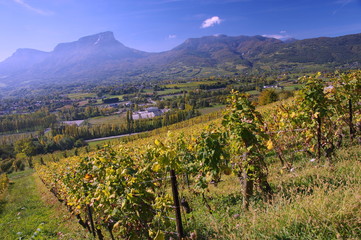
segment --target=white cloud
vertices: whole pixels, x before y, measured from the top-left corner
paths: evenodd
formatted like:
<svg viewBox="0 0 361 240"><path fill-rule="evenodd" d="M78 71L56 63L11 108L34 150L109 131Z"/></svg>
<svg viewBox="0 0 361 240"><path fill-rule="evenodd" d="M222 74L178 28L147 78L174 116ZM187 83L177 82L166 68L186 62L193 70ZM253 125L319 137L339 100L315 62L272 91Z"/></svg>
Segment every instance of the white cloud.
<svg viewBox="0 0 361 240"><path fill-rule="evenodd" d="M41 15L52 15L53 13L54 12L46 11L42 10L31 6L25 2L23 1L25 0L11 0L14 2L29 10Z"/></svg>
<svg viewBox="0 0 361 240"><path fill-rule="evenodd" d="M217 24L220 24L223 20L218 17L219 16L214 16L212 17L207 19L202 23L201 28L206 28L211 27Z"/></svg>
<svg viewBox="0 0 361 240"><path fill-rule="evenodd" d="M177 36L173 34L171 34L167 37L170 39L175 39Z"/></svg>
<svg viewBox="0 0 361 240"><path fill-rule="evenodd" d="M281 39L285 36L282 35L274 34L265 34L261 36L269 38Z"/></svg>
<svg viewBox="0 0 361 240"><path fill-rule="evenodd" d="M288 35L274 34L265 34L261 36L263 36L264 37L271 38L280 39L278 40L283 40L291 38L292 37Z"/></svg>
<svg viewBox="0 0 361 240"><path fill-rule="evenodd" d="M287 31L283 30L279 32L282 34L285 34L286 32Z"/></svg>

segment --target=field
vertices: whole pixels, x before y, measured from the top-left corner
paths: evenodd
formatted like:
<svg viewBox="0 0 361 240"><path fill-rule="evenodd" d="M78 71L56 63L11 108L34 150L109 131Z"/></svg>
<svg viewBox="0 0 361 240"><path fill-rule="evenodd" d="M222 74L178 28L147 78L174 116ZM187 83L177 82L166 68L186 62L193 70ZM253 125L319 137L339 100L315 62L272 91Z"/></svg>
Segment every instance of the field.
<svg viewBox="0 0 361 240"><path fill-rule="evenodd" d="M0 142L1 144L10 143L14 143L19 140L25 138L27 138L35 136L38 133L34 131L30 131L32 132L17 133L9 134L4 134L0 135Z"/></svg>
<svg viewBox="0 0 361 240"><path fill-rule="evenodd" d="M222 105L218 104L220 105L215 105L211 107L205 108L200 109L199 111L200 111L202 115L210 113L217 111L219 111L225 108L225 105Z"/></svg>
<svg viewBox="0 0 361 240"><path fill-rule="evenodd" d="M92 98L96 97L96 94L94 93L69 93L71 94L67 94L67 96L68 98L76 100L88 98Z"/></svg>
<svg viewBox="0 0 361 240"><path fill-rule="evenodd" d="M215 81L193 81L191 82L183 83L169 84L163 85L167 88L171 88L190 89L194 89L198 87L199 85L204 84L213 84L217 82Z"/></svg>
<svg viewBox="0 0 361 240"><path fill-rule="evenodd" d="M93 125L110 124L123 124L125 121L125 114L116 114L118 115L114 115L102 117L98 117L87 119L87 122Z"/></svg>

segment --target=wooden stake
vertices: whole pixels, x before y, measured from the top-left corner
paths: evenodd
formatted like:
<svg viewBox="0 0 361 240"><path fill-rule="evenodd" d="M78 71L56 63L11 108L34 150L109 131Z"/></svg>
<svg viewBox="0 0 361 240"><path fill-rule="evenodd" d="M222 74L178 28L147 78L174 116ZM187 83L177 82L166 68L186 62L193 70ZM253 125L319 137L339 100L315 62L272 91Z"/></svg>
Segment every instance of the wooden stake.
<svg viewBox="0 0 361 240"><path fill-rule="evenodd" d="M355 132L354 130L353 121L353 113L352 100L350 99L348 100L349 116L349 130L351 141L353 141Z"/></svg>
<svg viewBox="0 0 361 240"><path fill-rule="evenodd" d="M179 196L178 192L176 175L174 170L170 170L170 174L172 189L174 204L175 211L176 215L176 223L178 235L179 239L182 239L184 237L183 228L182 224L180 207Z"/></svg>

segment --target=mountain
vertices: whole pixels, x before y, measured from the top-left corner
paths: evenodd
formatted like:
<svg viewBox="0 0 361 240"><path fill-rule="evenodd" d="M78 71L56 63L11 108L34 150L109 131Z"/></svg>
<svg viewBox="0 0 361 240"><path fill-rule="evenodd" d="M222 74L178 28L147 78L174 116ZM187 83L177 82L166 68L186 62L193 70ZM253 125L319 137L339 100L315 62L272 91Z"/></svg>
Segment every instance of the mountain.
<svg viewBox="0 0 361 240"><path fill-rule="evenodd" d="M58 66L67 66L72 65L75 69L77 65L90 64L93 68L99 64L114 63L135 59L146 56L148 54L125 46L114 38L113 32L105 32L98 34L81 38L77 41L68 43L62 43L58 45L54 49L45 60L47 67L50 71Z"/></svg>
<svg viewBox="0 0 361 240"><path fill-rule="evenodd" d="M119 71L137 59L147 57L148 53L126 47L121 43L115 39L112 32L104 32L94 35L83 37L76 41L72 42L59 44L50 52L43 52L32 49L18 49L15 53L0 64L0 84L11 86L31 86L47 83L62 83L72 82L78 79L81 81L86 80L97 80L109 74L109 72Z"/></svg>
<svg viewBox="0 0 361 240"><path fill-rule="evenodd" d="M233 64L243 64L251 68L252 64L248 59L248 56L254 54L254 51L260 51L260 49L269 45L283 43L280 40L258 36L251 37L245 36L231 37L224 35L219 35L217 36L211 36L199 38L192 38L187 40L183 43L170 51L162 53L160 56L167 62L171 64L180 63L187 65L209 67L215 67L220 64L232 63Z"/></svg>
<svg viewBox="0 0 361 240"><path fill-rule="evenodd" d="M72 42L59 44L50 52L44 52L32 49L19 49L11 56L0 64L0 89L19 87L35 87L58 84L109 83L116 81L149 80L176 78L188 78L215 75L234 75L244 71L292 70L297 71L312 67L358 66L361 61L361 34L355 34L332 38L323 37L303 40L290 39L286 41L260 36L232 36L220 35L197 38L190 38L180 45L171 50L159 53L148 53L127 47L114 38L113 32L105 32L84 37Z"/></svg>
<svg viewBox="0 0 361 240"><path fill-rule="evenodd" d="M296 41L284 44L284 46L280 47L270 55L263 59L264 62L290 62L310 64L326 64L330 63L339 65L347 63L357 62L361 60L361 34L356 34L352 35L348 35L334 38L323 37Z"/></svg>
<svg viewBox="0 0 361 240"><path fill-rule="evenodd" d="M49 53L33 49L20 48L13 55L4 61L0 64L0 73L4 75L14 73L14 72L27 70L34 66L35 65L45 60L45 59L49 54Z"/></svg>

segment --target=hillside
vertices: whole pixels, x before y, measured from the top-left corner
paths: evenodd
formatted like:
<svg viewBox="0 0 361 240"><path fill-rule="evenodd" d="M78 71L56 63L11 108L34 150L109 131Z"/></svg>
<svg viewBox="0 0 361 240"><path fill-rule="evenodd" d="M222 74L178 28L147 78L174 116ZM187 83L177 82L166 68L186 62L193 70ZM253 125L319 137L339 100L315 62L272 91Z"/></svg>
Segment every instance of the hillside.
<svg viewBox="0 0 361 240"><path fill-rule="evenodd" d="M189 237L195 239L358 239L360 235L360 205L359 198L360 172L359 129L353 129L352 123L338 121L351 113L343 107L350 101L358 101L359 98L344 99L342 93L359 92L359 73L353 73L333 81L334 91L324 91L325 84L317 75L304 78L305 85L295 98L256 109L247 95L236 92L232 92L222 118L195 124L182 129L174 129L166 134L162 130L155 135L124 144L106 145L94 152L36 165L37 172L46 185L76 213L84 219L91 206L98 230L97 234L101 237L106 235L103 226L112 226L110 233L117 237L141 239L166 239L172 236ZM360 121L360 109L355 107L353 114L356 122Z"/></svg>

